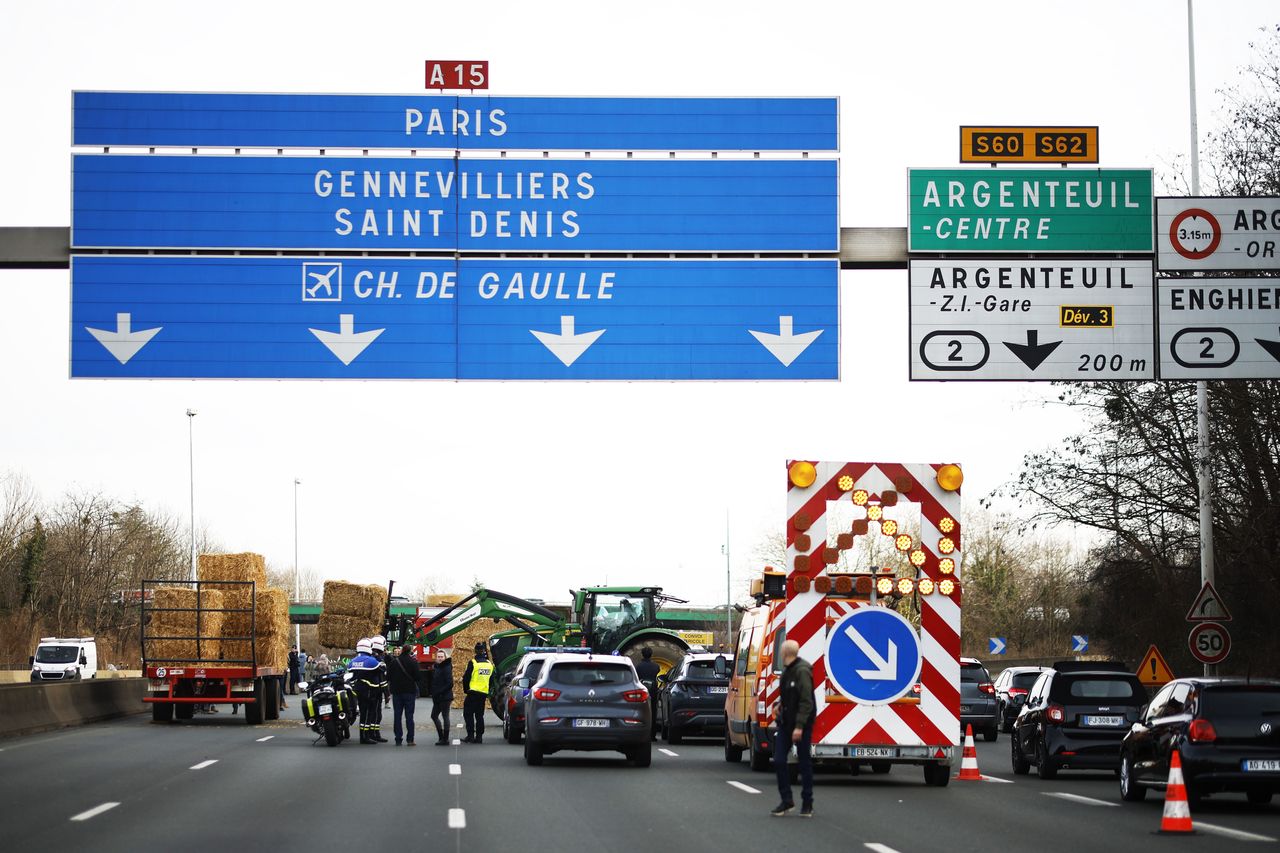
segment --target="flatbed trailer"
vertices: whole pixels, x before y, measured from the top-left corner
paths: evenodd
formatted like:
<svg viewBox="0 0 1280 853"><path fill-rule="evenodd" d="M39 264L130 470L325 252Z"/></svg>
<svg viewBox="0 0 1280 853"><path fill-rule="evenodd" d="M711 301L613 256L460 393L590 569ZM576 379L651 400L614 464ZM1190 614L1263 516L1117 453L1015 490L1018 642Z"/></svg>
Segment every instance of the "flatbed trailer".
<svg viewBox="0 0 1280 853"><path fill-rule="evenodd" d="M243 705L245 723L252 725L279 718L283 670L258 665L256 649L256 587L253 581L177 581L142 580L140 632L144 677L149 680L147 694L142 701L150 705L154 722L192 719L197 705ZM197 603L203 599L198 594L206 588L221 589L236 585L247 585L251 591L249 608L209 608L198 605L193 608L164 608L155 606L148 590L160 586L184 586L197 591ZM251 613L249 636L226 637L203 634L203 615L213 613ZM149 616L157 612L194 612L197 616L195 637L161 635L149 630ZM207 660L202 653L205 647L220 648L223 641L246 641L250 649L250 658ZM155 643L176 640L195 640L196 658L183 659L156 654Z"/></svg>

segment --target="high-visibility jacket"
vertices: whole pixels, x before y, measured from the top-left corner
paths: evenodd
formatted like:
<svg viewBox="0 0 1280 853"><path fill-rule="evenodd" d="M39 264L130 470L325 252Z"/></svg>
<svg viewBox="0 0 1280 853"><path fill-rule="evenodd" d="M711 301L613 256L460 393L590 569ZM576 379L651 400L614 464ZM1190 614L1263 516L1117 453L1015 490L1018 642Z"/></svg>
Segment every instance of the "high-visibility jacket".
<svg viewBox="0 0 1280 853"><path fill-rule="evenodd" d="M476 659L471 662L471 675L467 685L467 691L485 694L489 693L489 682L495 666L490 662Z"/></svg>

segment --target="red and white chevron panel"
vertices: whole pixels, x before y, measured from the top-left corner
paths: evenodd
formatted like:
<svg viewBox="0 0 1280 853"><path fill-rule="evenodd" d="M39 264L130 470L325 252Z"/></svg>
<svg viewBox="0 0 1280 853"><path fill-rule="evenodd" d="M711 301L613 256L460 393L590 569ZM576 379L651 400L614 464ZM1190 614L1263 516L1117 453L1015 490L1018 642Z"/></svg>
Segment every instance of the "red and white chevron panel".
<svg viewBox="0 0 1280 853"><path fill-rule="evenodd" d="M800 656L813 664L817 715L813 743L834 744L955 746L960 744L959 699L960 695L961 553L960 492L941 489L936 477L940 464L812 462L818 475L810 487L796 487L788 477L787 526L787 601L785 611L787 637L800 643ZM840 501L852 501L855 494L869 507L888 507L905 501L919 505L921 537L911 543L910 551L922 551L917 577L940 581L948 576L939 569L940 559L953 560L956 585L952 595L915 593L920 603L921 687L918 703L904 700L886 705L862 705L839 695L826 678L825 652L829 625L856 607L873 605L831 599L814 588L814 581L825 576L843 548L851 547L854 531L839 531L835 544L828 544L828 504ZM868 519L869 533L879 535L879 521ZM808 591L801 591L797 579L808 578Z"/></svg>

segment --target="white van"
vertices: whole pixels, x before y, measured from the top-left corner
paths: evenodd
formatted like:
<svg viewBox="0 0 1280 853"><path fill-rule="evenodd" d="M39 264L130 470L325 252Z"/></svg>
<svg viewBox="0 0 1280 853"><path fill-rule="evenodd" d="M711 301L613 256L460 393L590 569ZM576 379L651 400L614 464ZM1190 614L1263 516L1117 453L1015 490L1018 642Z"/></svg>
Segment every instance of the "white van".
<svg viewBox="0 0 1280 853"><path fill-rule="evenodd" d="M97 673L97 656L96 643L94 637L68 638L42 637L31 660L31 681L76 680L95 678Z"/></svg>

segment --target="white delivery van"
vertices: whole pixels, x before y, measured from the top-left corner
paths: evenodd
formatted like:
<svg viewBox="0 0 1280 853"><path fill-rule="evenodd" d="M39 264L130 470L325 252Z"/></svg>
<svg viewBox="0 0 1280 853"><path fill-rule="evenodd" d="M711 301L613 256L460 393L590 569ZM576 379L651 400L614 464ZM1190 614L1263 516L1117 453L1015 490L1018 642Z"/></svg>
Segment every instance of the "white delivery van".
<svg viewBox="0 0 1280 853"><path fill-rule="evenodd" d="M31 681L79 680L97 677L97 653L95 639L91 637L69 638L41 637L31 661Z"/></svg>

